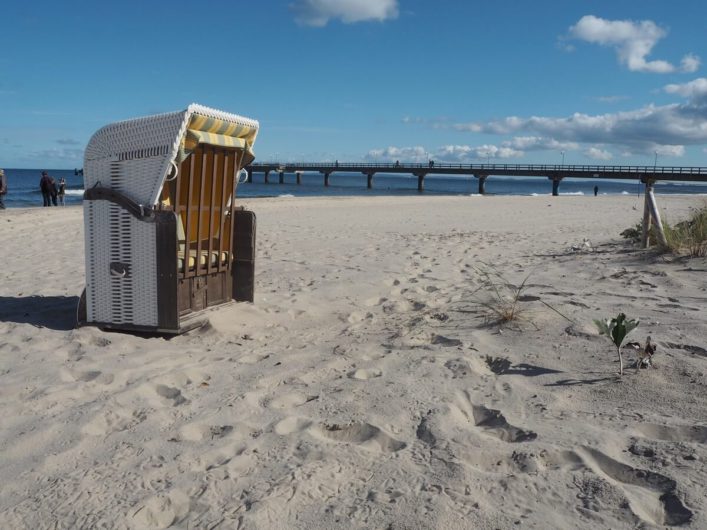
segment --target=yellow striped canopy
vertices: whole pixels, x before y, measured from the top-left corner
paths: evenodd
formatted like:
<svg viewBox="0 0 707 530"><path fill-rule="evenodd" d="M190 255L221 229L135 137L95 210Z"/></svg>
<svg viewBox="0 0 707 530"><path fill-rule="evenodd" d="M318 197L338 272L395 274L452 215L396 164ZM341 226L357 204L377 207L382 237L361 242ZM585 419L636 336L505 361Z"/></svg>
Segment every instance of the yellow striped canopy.
<svg viewBox="0 0 707 530"><path fill-rule="evenodd" d="M244 159L242 165L245 166L251 163L255 157L252 148L259 129L238 123L205 116L197 114L192 114L187 129L180 146L178 162L182 161L200 144L204 144L241 149L245 151Z"/></svg>

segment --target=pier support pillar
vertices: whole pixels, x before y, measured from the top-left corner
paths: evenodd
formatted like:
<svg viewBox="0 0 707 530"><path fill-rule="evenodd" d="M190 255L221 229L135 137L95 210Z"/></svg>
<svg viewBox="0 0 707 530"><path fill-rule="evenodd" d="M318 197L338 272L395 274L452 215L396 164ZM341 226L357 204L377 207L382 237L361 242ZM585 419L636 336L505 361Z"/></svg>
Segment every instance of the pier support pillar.
<svg viewBox="0 0 707 530"><path fill-rule="evenodd" d="M279 184L283 184L284 182L284 171L279 171Z"/></svg>
<svg viewBox="0 0 707 530"><path fill-rule="evenodd" d="M418 179L418 191L420 192L424 191L424 179L425 175L423 174L419 174L421 175L417 175Z"/></svg>
<svg viewBox="0 0 707 530"><path fill-rule="evenodd" d="M247 169L247 177L246 182L248 183L252 183L253 181L253 170L251 169Z"/></svg>
<svg viewBox="0 0 707 530"><path fill-rule="evenodd" d="M301 184L301 172L297 172L295 173L296 177L296 184L299 185Z"/></svg>
<svg viewBox="0 0 707 530"><path fill-rule="evenodd" d="M267 184L268 184L269 180L269 176L270 170L265 170L264 173L264 183Z"/></svg>
<svg viewBox="0 0 707 530"><path fill-rule="evenodd" d="M559 187L560 181L563 179L560 177L549 177L549 178L552 182L552 196L558 196L559 194Z"/></svg>
<svg viewBox="0 0 707 530"><path fill-rule="evenodd" d="M367 176L367 187L368 189L372 189L373 183L373 177L374 173L368 173Z"/></svg>
<svg viewBox="0 0 707 530"><path fill-rule="evenodd" d="M482 195L486 194L485 193L485 183L488 176L489 175L475 175L475 176L478 180L478 193Z"/></svg>
<svg viewBox="0 0 707 530"><path fill-rule="evenodd" d="M325 172L324 175L324 186L327 187L329 186L329 180L330 174L329 172Z"/></svg>

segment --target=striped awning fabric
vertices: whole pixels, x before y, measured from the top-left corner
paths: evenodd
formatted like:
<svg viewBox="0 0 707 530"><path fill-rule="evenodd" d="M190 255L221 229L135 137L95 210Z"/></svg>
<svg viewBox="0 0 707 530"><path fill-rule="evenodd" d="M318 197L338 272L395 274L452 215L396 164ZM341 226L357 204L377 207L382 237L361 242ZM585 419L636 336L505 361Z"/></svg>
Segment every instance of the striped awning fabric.
<svg viewBox="0 0 707 530"><path fill-rule="evenodd" d="M257 135L258 129L245 124L232 121L227 121L194 113L191 117L185 134L181 142L179 157L179 163L183 160L200 144L204 144L241 149L245 151L243 166L247 165L255 158L252 147Z"/></svg>

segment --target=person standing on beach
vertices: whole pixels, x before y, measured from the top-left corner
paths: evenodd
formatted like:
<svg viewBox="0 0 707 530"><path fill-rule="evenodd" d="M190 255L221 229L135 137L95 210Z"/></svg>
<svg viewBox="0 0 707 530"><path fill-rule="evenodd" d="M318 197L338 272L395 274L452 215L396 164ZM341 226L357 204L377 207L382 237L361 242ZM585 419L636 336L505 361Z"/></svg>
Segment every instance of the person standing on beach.
<svg viewBox="0 0 707 530"><path fill-rule="evenodd" d="M59 203L61 206L65 206L65 195L66 185L65 180L62 176L59 181L58 190L58 197Z"/></svg>
<svg viewBox="0 0 707 530"><path fill-rule="evenodd" d="M0 169L0 209L5 209L4 200L4 196L7 192L7 182L5 174L3 169Z"/></svg>
<svg viewBox="0 0 707 530"><path fill-rule="evenodd" d="M42 193L43 199L43 206L46 207L51 206L52 202L52 191L55 187L55 183L53 178L49 176L47 172L43 170L40 182L40 188Z"/></svg>

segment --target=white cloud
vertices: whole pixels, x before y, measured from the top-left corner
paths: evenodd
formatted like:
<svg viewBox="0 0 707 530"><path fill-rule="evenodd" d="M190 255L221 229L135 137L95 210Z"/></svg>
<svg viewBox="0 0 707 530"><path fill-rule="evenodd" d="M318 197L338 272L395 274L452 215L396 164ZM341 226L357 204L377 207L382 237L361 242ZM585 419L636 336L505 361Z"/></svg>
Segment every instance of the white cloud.
<svg viewBox="0 0 707 530"><path fill-rule="evenodd" d="M55 148L51 149L48 149L30 152L23 157L26 160L35 161L41 161L44 163L56 161L65 162L69 161L74 162L82 162L84 153L83 149Z"/></svg>
<svg viewBox="0 0 707 530"><path fill-rule="evenodd" d="M300 24L309 26L320 27L326 26L330 20L338 19L347 24L365 21L381 21L397 18L399 12L397 0L298 0L289 7L295 14L295 20Z"/></svg>
<svg viewBox="0 0 707 530"><path fill-rule="evenodd" d="M61 145L71 146L78 145L82 145L82 142L79 141L74 139L68 138L63 138L65 139L60 139L56 140L57 143Z"/></svg>
<svg viewBox="0 0 707 530"><path fill-rule="evenodd" d="M573 150L579 147L576 142L561 142L553 138L533 136L518 136L520 137L515 137L508 141L503 142L504 146L526 151L531 150L553 150L557 151L564 150Z"/></svg>
<svg viewBox="0 0 707 530"><path fill-rule="evenodd" d="M630 99L630 97L629 96L617 95L612 95L610 96L600 96L595 99L598 101L604 103L615 103L621 101Z"/></svg>
<svg viewBox="0 0 707 530"><path fill-rule="evenodd" d="M667 93L676 94L692 100L698 100L707 96L707 78L696 78L698 79L682 84L669 84L664 87L664 91Z"/></svg>
<svg viewBox="0 0 707 530"><path fill-rule="evenodd" d="M428 159L429 153L423 146L405 147L400 147L390 146L383 149L374 149L369 151L365 157L367 160L385 160L389 161L402 160L408 162L426 162Z"/></svg>
<svg viewBox="0 0 707 530"><path fill-rule="evenodd" d="M669 73L678 71L689 72L695 72L700 64L700 58L693 54L687 54L682 58L680 68L664 60L646 60L656 43L667 35L666 31L648 19L638 22L627 20L608 20L590 15L585 15L574 26L569 27L569 35L573 38L587 42L615 48L620 63L626 65L628 69L632 71L658 73Z"/></svg>
<svg viewBox="0 0 707 530"><path fill-rule="evenodd" d="M655 147L654 151L660 156L665 156L680 157L684 156L685 152L685 147L682 145L659 145Z"/></svg>
<svg viewBox="0 0 707 530"><path fill-rule="evenodd" d="M609 160L612 158L612 154L609 151L600 149L596 147L591 147L584 151L585 156L593 159L602 160Z"/></svg>
<svg viewBox="0 0 707 530"><path fill-rule="evenodd" d="M687 54L681 61L681 71L689 73L692 73L698 70L699 66L701 65L701 61L699 57L693 54Z"/></svg>
<svg viewBox="0 0 707 530"><path fill-rule="evenodd" d="M523 133L554 139L557 143L570 142L594 145L598 144L617 145L633 153L653 153L659 146L669 146L668 150L678 153L683 145L707 144L707 97L703 100L694 99L685 103L660 106L650 105L631 111L593 115L575 113L567 117L552 117L534 116L527 118L513 116L493 121L482 123L456 124L452 127L458 130L500 135ZM675 93L699 93L695 88L691 89L681 85L680 88L674 88Z"/></svg>
<svg viewBox="0 0 707 530"><path fill-rule="evenodd" d="M484 144L480 146L456 145L447 145L440 148L436 153L437 157L443 160L452 160L460 162L469 161L473 159L503 159L520 157L524 155L523 151L518 150L508 146L500 146Z"/></svg>

